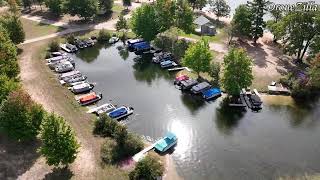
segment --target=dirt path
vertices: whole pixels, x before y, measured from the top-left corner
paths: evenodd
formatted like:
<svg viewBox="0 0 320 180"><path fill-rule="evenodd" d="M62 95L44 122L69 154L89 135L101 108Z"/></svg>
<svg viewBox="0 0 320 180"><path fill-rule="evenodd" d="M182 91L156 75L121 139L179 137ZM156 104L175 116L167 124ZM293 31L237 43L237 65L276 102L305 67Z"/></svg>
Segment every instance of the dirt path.
<svg viewBox="0 0 320 180"><path fill-rule="evenodd" d="M20 74L23 86L35 101L43 105L43 106L47 111L54 112L64 117L68 121L75 131L78 139L80 141L81 145L80 151L76 160L71 166L71 170L75 179L99 179L100 173L102 172L100 166L100 149L101 139L97 138L92 135L92 121L93 117L85 113L78 106L74 101L71 93L66 89L61 87L53 74L48 72L49 70L44 63L41 63L38 57L39 49L46 47L48 41L39 41L39 42L21 46L23 53L21 54L19 63L21 70L21 74ZM36 160L36 163L27 171L18 178L21 179L42 179L48 176L53 175L57 172L46 165L44 160L41 158ZM67 174L63 174L60 176L67 176Z"/></svg>

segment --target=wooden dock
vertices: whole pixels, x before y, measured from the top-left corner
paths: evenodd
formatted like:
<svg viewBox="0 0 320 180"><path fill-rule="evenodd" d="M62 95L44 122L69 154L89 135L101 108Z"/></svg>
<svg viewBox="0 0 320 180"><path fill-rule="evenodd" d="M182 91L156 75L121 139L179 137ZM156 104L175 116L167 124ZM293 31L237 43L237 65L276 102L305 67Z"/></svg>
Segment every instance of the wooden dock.
<svg viewBox="0 0 320 180"><path fill-rule="evenodd" d="M146 156L146 153L153 149L158 142L157 140L157 142L149 146L133 156L133 160L136 162L140 161L140 160Z"/></svg>

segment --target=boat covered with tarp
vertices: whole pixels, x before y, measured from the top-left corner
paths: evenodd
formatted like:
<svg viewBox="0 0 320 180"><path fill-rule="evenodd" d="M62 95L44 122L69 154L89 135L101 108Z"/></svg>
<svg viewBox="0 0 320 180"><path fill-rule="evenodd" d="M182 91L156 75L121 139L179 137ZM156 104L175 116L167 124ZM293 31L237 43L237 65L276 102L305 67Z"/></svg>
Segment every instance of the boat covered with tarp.
<svg viewBox="0 0 320 180"><path fill-rule="evenodd" d="M83 96L78 100L78 101L80 105L85 106L95 103L101 100L102 98L102 94L100 93L98 94L94 92L91 93Z"/></svg>
<svg viewBox="0 0 320 180"><path fill-rule="evenodd" d="M221 96L221 92L220 88L211 88L207 90L202 92L202 97L206 100L208 100Z"/></svg>
<svg viewBox="0 0 320 180"><path fill-rule="evenodd" d="M114 110L109 113L108 112L108 116L112 118L113 119L117 120L128 116L132 114L133 113L133 109L132 107L122 106Z"/></svg>

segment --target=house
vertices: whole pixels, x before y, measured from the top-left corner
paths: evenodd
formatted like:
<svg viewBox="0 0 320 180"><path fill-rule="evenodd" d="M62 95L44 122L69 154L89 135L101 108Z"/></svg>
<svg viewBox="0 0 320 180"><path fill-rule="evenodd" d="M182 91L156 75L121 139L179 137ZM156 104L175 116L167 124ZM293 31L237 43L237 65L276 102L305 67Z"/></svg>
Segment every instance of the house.
<svg viewBox="0 0 320 180"><path fill-rule="evenodd" d="M198 25L197 26L196 31L200 33L202 34L200 35L215 35L216 33L216 28L207 18L202 15L200 16L194 20L194 24Z"/></svg>

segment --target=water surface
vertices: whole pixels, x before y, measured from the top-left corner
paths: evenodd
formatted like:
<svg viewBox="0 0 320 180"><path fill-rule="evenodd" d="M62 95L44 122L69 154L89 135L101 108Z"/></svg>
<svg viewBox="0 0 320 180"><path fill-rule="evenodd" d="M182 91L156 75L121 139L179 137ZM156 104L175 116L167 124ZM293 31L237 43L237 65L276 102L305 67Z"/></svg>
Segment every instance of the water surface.
<svg viewBox="0 0 320 180"><path fill-rule="evenodd" d="M101 103L111 102L120 105L129 105L135 108L134 114L126 122L129 130L144 136L148 136L155 140L161 137L168 131L174 132L179 138L178 144L172 154L176 164L178 172L183 178L193 180L211 179L226 180L234 179L238 180L257 179L267 180L286 175L302 175L306 173L312 174L320 171L320 127L319 123L320 111L319 102L307 108L303 108L295 105L287 98L278 99L281 105L273 98L267 98L262 111L258 113L236 111L225 107L222 98L212 102L205 102L188 94L184 94L172 85L175 74L162 69L158 65L150 63L150 57L142 58L123 50L122 42L110 47L100 46L84 50L74 56L77 68L89 77L88 80L97 84L94 90L103 93L104 97Z"/></svg>

